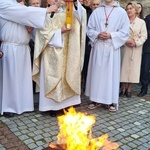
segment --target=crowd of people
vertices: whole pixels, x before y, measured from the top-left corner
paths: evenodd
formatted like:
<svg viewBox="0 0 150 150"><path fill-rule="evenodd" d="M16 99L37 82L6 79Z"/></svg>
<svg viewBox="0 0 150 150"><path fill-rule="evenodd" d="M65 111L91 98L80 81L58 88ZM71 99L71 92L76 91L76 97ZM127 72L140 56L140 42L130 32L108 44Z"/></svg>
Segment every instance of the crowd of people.
<svg viewBox="0 0 150 150"><path fill-rule="evenodd" d="M150 77L150 15L143 17L143 8L142 4L133 1L128 3L124 10L120 5L118 1L112 0L104 0L103 4L100 0L85 0L81 1L73 0L73 11L72 24L69 29L65 24L67 6L64 0L30 0L28 5L25 0L0 0L0 38L1 42L0 59L0 114L8 117L12 117L16 114L21 114L30 111L34 111L34 107L33 92L39 92L39 111L49 111L51 116L56 116L58 110L77 105L81 103L81 92L88 96L91 102L88 106L89 109L94 109L101 105L105 106L110 111L118 111L119 96L125 96L131 99L132 84L141 82L142 86L138 96L141 97L147 94ZM33 84L37 86L33 91Z"/></svg>

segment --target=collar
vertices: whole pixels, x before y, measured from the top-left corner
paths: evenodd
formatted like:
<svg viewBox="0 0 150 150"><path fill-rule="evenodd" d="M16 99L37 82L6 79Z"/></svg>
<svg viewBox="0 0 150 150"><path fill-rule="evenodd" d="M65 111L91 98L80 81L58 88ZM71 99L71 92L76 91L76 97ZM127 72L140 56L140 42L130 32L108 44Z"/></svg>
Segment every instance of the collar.
<svg viewBox="0 0 150 150"><path fill-rule="evenodd" d="M118 1L113 1L115 2L111 5L110 6L119 7L120 5ZM106 2L102 3L101 6L104 7L109 6L104 3Z"/></svg>

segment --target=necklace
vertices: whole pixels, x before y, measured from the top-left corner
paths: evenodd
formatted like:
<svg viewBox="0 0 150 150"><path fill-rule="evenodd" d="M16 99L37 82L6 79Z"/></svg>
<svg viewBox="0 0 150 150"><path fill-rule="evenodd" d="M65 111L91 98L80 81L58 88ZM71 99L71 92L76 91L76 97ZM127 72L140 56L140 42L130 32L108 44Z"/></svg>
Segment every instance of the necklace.
<svg viewBox="0 0 150 150"><path fill-rule="evenodd" d="M108 25L108 20L114 8L115 7L113 7L108 15L108 17L106 13L106 8L104 6L105 17L106 19L105 25L106 29Z"/></svg>

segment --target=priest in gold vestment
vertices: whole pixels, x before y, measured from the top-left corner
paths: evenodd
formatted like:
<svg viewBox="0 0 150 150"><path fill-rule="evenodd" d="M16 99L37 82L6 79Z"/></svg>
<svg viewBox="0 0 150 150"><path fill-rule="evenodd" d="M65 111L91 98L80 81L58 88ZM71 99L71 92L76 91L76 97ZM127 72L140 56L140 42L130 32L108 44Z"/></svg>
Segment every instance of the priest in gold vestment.
<svg viewBox="0 0 150 150"><path fill-rule="evenodd" d="M86 26L86 11L78 1L74 4L73 13L73 21L71 29L65 29L66 10L66 6L59 7L58 12L56 12L52 18L48 14L46 20L46 26L44 30L37 30L35 40L34 64L33 65L33 80L35 81L40 92L39 105L39 110L42 111L59 110L71 106L76 105L81 103L80 95L81 91L81 71L83 66L85 46Z"/></svg>

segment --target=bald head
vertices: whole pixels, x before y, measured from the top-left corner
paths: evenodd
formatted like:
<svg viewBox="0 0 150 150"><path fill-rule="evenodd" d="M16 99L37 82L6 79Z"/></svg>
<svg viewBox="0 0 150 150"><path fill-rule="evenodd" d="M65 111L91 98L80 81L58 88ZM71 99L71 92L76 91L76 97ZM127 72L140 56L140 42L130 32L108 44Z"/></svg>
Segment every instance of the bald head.
<svg viewBox="0 0 150 150"><path fill-rule="evenodd" d="M100 7L100 2L102 1L98 0L91 0L91 7L92 11L99 7Z"/></svg>

